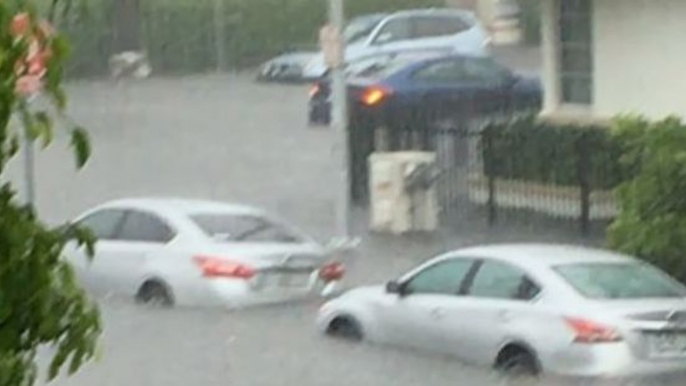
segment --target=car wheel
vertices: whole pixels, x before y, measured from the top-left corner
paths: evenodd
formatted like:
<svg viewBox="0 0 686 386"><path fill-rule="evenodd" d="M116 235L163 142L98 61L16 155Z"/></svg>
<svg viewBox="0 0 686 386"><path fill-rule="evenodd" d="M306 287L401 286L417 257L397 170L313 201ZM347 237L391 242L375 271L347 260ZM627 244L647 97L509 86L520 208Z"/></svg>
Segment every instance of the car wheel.
<svg viewBox="0 0 686 386"><path fill-rule="evenodd" d="M173 297L170 291L166 285L158 281L148 281L142 285L137 294L136 299L138 303L156 307L162 307L167 308L173 306Z"/></svg>
<svg viewBox="0 0 686 386"><path fill-rule="evenodd" d="M327 329L326 333L330 336L351 341L361 341L363 338L363 332L358 322L351 318L347 317L338 317L332 320Z"/></svg>
<svg viewBox="0 0 686 386"><path fill-rule="evenodd" d="M516 346L510 346L502 350L498 357L496 364L496 369L505 377L509 384L519 384L518 381L526 382L536 378L540 374L540 369L536 357L527 350Z"/></svg>

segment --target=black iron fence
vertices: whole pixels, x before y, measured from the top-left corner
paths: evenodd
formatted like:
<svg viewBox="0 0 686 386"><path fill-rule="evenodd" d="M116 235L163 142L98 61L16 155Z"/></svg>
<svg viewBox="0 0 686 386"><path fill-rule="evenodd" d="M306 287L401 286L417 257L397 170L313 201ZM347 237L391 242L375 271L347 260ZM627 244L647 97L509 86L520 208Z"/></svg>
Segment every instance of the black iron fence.
<svg viewBox="0 0 686 386"><path fill-rule="evenodd" d="M588 233L594 223L603 224L614 217L617 211L613 190L623 179L626 173L619 164L620 148L612 139L607 128L600 127L550 123L538 120L533 113L524 109L510 108L499 112L460 114L448 119L426 119L428 115L419 115L420 119L402 121L408 124L390 124L388 120L362 116L354 117L350 131L351 159L351 191L354 202L366 206L369 202L369 171L368 158L374 151L395 151L414 150L435 152L437 177L434 184L443 223L447 225L481 221L491 225L507 219L518 219L528 223L553 220L577 225L584 234Z"/></svg>

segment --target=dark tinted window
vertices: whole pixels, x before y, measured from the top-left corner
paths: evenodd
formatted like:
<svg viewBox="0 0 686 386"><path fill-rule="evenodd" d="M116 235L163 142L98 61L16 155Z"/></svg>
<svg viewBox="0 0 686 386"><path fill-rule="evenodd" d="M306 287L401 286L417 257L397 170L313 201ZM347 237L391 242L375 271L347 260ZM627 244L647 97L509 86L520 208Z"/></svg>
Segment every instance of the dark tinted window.
<svg viewBox="0 0 686 386"><path fill-rule="evenodd" d="M571 264L558 266L553 269L583 295L590 298L601 299L628 299L651 298L665 298L686 297L686 289L668 276L650 265L635 263L585 263L583 264Z"/></svg>
<svg viewBox="0 0 686 386"><path fill-rule="evenodd" d="M461 58L457 59L443 60L429 64L415 73L414 78L420 80L430 82L474 82L486 84L501 84L509 75L509 71L497 63L490 59L484 58Z"/></svg>
<svg viewBox="0 0 686 386"><path fill-rule="evenodd" d="M129 211L126 215L120 232L117 238L126 241L134 241L164 243L170 241L173 237L173 231L164 222L154 215L146 213L134 211Z"/></svg>
<svg viewBox="0 0 686 386"><path fill-rule="evenodd" d="M407 40L411 38L411 26L409 20L405 18L397 18L389 21L381 28L374 41L373 44L383 44L398 41Z"/></svg>
<svg viewBox="0 0 686 386"><path fill-rule="evenodd" d="M408 283L406 288L409 293L416 294L441 294L458 295L460 287L473 265L473 261L469 259L451 259L433 265L425 269L413 277Z"/></svg>
<svg viewBox="0 0 686 386"><path fill-rule="evenodd" d="M219 240L237 242L267 242L290 243L301 242L302 240L296 233L283 226L261 217L248 215L195 215L190 218L202 229L204 233L213 238Z"/></svg>
<svg viewBox="0 0 686 386"><path fill-rule="evenodd" d="M417 39L452 35L454 35L470 28L468 24L460 18L443 16L439 17L435 16L422 16L413 18L413 30L412 37Z"/></svg>
<svg viewBox="0 0 686 386"><path fill-rule="evenodd" d="M508 264L494 261L485 261L479 269L469 290L469 295L477 297L503 299L514 299L529 300L536 296L540 291L537 285L526 276L524 272L519 269Z"/></svg>
<svg viewBox="0 0 686 386"><path fill-rule="evenodd" d="M89 215L78 223L80 225L89 228L98 239L105 240L114 238L115 232L123 217L124 212L120 210L110 209L104 209Z"/></svg>

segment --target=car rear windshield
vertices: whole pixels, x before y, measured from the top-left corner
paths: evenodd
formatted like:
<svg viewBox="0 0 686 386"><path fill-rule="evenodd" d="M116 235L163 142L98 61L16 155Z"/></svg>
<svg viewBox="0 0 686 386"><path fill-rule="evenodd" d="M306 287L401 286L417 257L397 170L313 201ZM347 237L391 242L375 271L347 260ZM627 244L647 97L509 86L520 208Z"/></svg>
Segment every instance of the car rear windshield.
<svg viewBox="0 0 686 386"><path fill-rule="evenodd" d="M346 71L348 75L350 75L361 78L369 78L382 79L392 75L409 65L420 60L436 56L436 54L425 54L417 53L408 55L385 57L374 57L360 60L349 65Z"/></svg>
<svg viewBox="0 0 686 386"><path fill-rule="evenodd" d="M582 264L570 264L557 266L553 269L579 292L586 297L596 299L629 299L652 298L671 298L686 297L686 288L662 272L649 265L640 263L584 263Z"/></svg>
<svg viewBox="0 0 686 386"><path fill-rule="evenodd" d="M190 216L191 220L207 235L212 238L219 241L229 242L298 243L303 241L303 238L295 232L282 225L265 218L253 215L202 214Z"/></svg>

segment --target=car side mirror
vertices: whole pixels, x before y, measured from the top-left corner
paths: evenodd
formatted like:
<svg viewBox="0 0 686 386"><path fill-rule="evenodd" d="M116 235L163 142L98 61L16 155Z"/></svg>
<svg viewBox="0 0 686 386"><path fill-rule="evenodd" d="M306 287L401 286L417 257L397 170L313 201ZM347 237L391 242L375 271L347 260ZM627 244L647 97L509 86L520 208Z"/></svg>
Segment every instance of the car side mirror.
<svg viewBox="0 0 686 386"><path fill-rule="evenodd" d="M406 291L405 286L395 280L391 281L386 284L386 292L390 294L395 294L400 296L404 296L407 294Z"/></svg>

